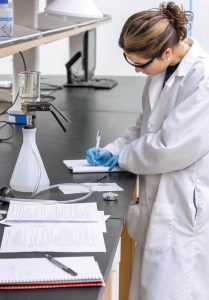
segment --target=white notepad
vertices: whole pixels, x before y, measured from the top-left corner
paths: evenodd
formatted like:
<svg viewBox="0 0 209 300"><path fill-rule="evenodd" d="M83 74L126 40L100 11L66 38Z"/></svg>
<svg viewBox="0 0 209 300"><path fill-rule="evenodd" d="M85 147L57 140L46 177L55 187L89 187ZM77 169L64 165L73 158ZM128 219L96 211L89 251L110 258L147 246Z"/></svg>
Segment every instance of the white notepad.
<svg viewBox="0 0 209 300"><path fill-rule="evenodd" d="M55 265L45 258L14 258L0 259L0 290L5 289L23 289L46 288L69 287L92 286L104 286L104 280L98 265L93 256L86 256L84 257L57 257L56 259L60 261L63 264L75 271L78 275L74 276L59 268Z"/></svg>
<svg viewBox="0 0 209 300"><path fill-rule="evenodd" d="M114 167L112 171L108 171L109 167L99 166L93 166L88 163L86 159L82 159L80 160L64 160L63 162L67 167L67 168L71 169L73 173L90 173L107 172L124 172L127 171L119 167Z"/></svg>

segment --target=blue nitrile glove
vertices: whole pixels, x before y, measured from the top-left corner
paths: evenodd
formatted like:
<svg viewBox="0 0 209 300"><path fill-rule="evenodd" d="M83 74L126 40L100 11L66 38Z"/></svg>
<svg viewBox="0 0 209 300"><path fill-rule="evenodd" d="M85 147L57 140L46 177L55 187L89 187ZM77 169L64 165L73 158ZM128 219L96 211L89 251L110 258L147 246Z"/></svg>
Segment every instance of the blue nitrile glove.
<svg viewBox="0 0 209 300"><path fill-rule="evenodd" d="M97 152L95 147L88 149L86 153L86 158L89 164L97 166L102 166L109 161L109 160L112 156L112 155L108 150L104 149L99 149L99 151Z"/></svg>
<svg viewBox="0 0 209 300"><path fill-rule="evenodd" d="M119 155L112 155L109 160L105 163L104 164L103 166L108 167L109 167L109 171L110 171L116 166L118 166L118 161Z"/></svg>
<svg viewBox="0 0 209 300"><path fill-rule="evenodd" d="M96 148L94 147L90 148L86 151L86 158L88 163L92 165L95 165L96 161L95 159L96 153Z"/></svg>

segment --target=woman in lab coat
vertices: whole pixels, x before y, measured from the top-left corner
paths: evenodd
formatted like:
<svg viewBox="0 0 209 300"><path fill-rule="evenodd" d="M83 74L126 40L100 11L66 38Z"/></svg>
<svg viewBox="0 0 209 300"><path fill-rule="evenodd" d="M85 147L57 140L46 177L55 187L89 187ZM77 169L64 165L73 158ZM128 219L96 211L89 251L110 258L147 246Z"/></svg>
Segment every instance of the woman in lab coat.
<svg viewBox="0 0 209 300"><path fill-rule="evenodd" d="M117 139L97 153L93 147L87 151L87 158L90 163L98 165L104 165L112 167L118 163L123 168L133 173L140 175L140 196L139 203L140 211L139 224L134 233L134 237L137 242L134 267L130 292L129 300L209 300L209 58L194 39L187 38L187 30L192 14L183 10L173 2L160 4L160 8L136 13L127 20L122 30L119 43L124 52L125 59L135 67L136 72L141 72L148 75L143 94L143 114L137 118L136 125L128 129L125 136Z"/></svg>

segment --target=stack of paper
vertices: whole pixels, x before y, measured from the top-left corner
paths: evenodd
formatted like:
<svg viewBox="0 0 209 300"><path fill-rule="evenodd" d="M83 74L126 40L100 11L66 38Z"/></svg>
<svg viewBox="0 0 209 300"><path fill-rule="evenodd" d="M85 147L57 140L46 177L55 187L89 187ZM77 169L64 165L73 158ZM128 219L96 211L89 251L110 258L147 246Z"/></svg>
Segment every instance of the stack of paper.
<svg viewBox="0 0 209 300"><path fill-rule="evenodd" d="M81 203L68 205L64 204L43 204L20 202L11 201L7 217L2 223L11 226L5 228L1 245L0 252L21 252L44 251L69 252L106 252L103 234L106 230L105 221L108 216L105 216L103 211L98 211L97 208L96 203Z"/></svg>

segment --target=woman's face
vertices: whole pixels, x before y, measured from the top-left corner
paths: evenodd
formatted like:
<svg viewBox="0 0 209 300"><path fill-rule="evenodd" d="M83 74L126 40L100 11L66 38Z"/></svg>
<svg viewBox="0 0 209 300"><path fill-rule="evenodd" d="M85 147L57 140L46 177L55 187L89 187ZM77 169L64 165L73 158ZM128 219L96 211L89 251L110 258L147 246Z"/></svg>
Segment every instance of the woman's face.
<svg viewBox="0 0 209 300"><path fill-rule="evenodd" d="M142 72L141 73L148 75L156 75L165 71L169 65L170 63L169 55L168 57L165 52L160 58L147 59L135 53L125 53L126 60L133 65L134 63L136 66L132 66L134 67L136 72L138 73ZM137 66L137 65L141 65L145 64L148 63L148 65L144 67L143 66L141 67Z"/></svg>

